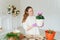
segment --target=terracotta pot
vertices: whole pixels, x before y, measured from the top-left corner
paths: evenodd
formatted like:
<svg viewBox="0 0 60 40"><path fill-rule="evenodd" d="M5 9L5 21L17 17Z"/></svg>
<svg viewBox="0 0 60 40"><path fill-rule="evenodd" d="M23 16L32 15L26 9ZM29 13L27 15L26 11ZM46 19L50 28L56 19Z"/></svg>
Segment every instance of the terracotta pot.
<svg viewBox="0 0 60 40"><path fill-rule="evenodd" d="M16 40L16 38L11 37L9 38L7 39L9 40Z"/></svg>
<svg viewBox="0 0 60 40"><path fill-rule="evenodd" d="M21 33L19 37L20 39L21 40L25 37L24 36L23 33L22 35Z"/></svg>
<svg viewBox="0 0 60 40"><path fill-rule="evenodd" d="M54 40L54 37L56 32L54 30L53 33L49 33L47 29L45 32L46 40Z"/></svg>

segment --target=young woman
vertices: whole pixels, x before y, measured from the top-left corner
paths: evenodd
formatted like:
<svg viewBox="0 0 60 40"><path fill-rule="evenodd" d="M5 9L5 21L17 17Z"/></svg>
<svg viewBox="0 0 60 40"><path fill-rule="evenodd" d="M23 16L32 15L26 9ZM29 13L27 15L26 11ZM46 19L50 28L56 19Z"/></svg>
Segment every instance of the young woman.
<svg viewBox="0 0 60 40"><path fill-rule="evenodd" d="M29 6L25 9L25 13L24 13L22 22L23 24L23 28L25 29L26 35L30 35L34 37L36 37L40 35L39 30L36 24L36 20L34 14L33 8Z"/></svg>

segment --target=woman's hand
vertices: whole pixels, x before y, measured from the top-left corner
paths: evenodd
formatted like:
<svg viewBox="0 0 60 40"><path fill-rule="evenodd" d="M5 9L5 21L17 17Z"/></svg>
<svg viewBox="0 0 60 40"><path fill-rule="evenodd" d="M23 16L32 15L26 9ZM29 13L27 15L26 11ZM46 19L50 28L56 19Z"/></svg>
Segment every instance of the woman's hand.
<svg viewBox="0 0 60 40"><path fill-rule="evenodd" d="M37 24L35 23L33 24L31 25L33 26L28 26L27 31L28 31L34 27L37 27Z"/></svg>
<svg viewBox="0 0 60 40"><path fill-rule="evenodd" d="M31 25L33 26L31 27L37 27L37 24L35 23Z"/></svg>
<svg viewBox="0 0 60 40"><path fill-rule="evenodd" d="M37 27L37 24L35 23L30 26L28 26L27 31L28 31L34 27Z"/></svg>

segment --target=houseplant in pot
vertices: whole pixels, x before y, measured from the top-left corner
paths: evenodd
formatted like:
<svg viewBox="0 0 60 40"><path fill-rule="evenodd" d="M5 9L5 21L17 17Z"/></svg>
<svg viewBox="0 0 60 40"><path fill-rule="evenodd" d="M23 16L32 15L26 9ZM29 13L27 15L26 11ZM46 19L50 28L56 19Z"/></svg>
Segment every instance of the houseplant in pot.
<svg viewBox="0 0 60 40"><path fill-rule="evenodd" d="M44 19L45 19L43 15L42 14L43 12L42 11L38 11L37 13L36 20L37 25L41 27L44 26Z"/></svg>
<svg viewBox="0 0 60 40"><path fill-rule="evenodd" d="M20 32L19 39L21 40L25 38L25 36L21 33Z"/></svg>
<svg viewBox="0 0 60 40"><path fill-rule="evenodd" d="M54 39L56 32L52 30L46 30L45 32L46 40L54 40Z"/></svg>
<svg viewBox="0 0 60 40"><path fill-rule="evenodd" d="M12 32L8 33L7 33L5 37L7 40L18 40L19 38L19 33L15 33Z"/></svg>
<svg viewBox="0 0 60 40"><path fill-rule="evenodd" d="M16 29L12 32L17 33L19 33L19 40L22 40L24 38L24 34L19 31L21 30L18 30L19 28Z"/></svg>
<svg viewBox="0 0 60 40"><path fill-rule="evenodd" d="M16 29L12 32L15 33L19 33L19 40L22 40L24 38L24 34L20 32L22 31L19 30L20 27Z"/></svg>

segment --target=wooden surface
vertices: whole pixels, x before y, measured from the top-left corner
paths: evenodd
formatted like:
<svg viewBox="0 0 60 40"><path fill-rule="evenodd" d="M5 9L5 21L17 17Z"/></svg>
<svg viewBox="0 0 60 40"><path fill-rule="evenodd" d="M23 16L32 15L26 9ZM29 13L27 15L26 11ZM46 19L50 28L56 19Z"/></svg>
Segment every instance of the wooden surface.
<svg viewBox="0 0 60 40"><path fill-rule="evenodd" d="M44 37L36 37L38 38L30 37L26 37L23 39L21 40L46 40L46 38Z"/></svg>

